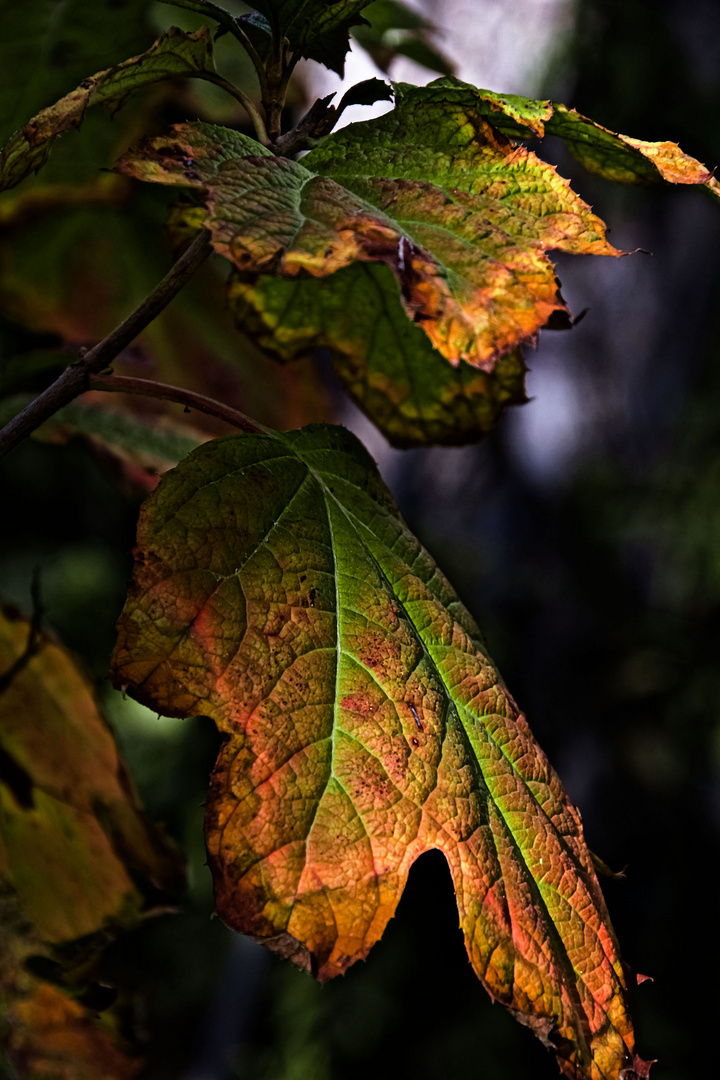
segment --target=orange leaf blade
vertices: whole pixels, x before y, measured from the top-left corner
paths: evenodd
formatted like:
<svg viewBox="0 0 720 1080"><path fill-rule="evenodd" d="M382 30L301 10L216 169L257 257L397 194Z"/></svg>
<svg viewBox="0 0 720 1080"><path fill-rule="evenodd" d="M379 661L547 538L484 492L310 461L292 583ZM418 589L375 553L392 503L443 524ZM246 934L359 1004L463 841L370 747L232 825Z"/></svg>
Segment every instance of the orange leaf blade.
<svg viewBox="0 0 720 1080"><path fill-rule="evenodd" d="M205 444L163 479L142 513L135 580L119 625L114 677L151 706L174 715L202 712L213 717L224 737L207 804L207 842L219 913L234 927L252 935L325 980L366 955L393 915L413 861L426 850L439 848L450 863L468 954L486 989L552 1045L567 1076L618 1080L635 1052L623 968L577 812L511 698L482 643L476 626L430 557L407 529L367 455L347 432L319 426L272 437L232 437Z"/></svg>

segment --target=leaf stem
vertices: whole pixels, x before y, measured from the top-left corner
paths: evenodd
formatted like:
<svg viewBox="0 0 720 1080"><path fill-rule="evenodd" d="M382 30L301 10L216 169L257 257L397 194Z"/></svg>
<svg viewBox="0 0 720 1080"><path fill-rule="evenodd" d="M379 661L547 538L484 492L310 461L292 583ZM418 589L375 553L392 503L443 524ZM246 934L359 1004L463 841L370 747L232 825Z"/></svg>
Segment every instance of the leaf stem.
<svg viewBox="0 0 720 1080"><path fill-rule="evenodd" d="M109 375L91 375L88 379L87 390L94 390L135 394L174 402L220 419L248 433L265 434L269 430L239 411L205 395L169 384L133 377Z"/></svg>
<svg viewBox="0 0 720 1080"><path fill-rule="evenodd" d="M266 85L263 90L262 101L266 113L267 131L273 144L282 136L281 119L290 72L288 70L288 57L285 46L285 39L279 35L277 27L273 27L271 59L266 63L265 70Z"/></svg>
<svg viewBox="0 0 720 1080"><path fill-rule="evenodd" d="M269 142L268 136L263 118L250 97L234 84L217 73L203 73L200 77L222 88L242 105L252 121L258 140L266 146Z"/></svg>
<svg viewBox="0 0 720 1080"><path fill-rule="evenodd" d="M228 24L227 28L246 51L257 73L261 86L262 86L265 76L265 71L263 62L249 37L233 18L231 28Z"/></svg>
<svg viewBox="0 0 720 1080"><path fill-rule="evenodd" d="M136 309L104 339L63 371L56 381L31 402L0 431L0 457L5 455L60 408L88 389L89 377L104 370L123 349L160 314L212 251L209 233L204 229L193 241L164 278Z"/></svg>
<svg viewBox="0 0 720 1080"><path fill-rule="evenodd" d="M215 4L204 0L197 0L193 3L186 0L160 0L160 2L171 6L183 8L211 18L222 27L224 31L231 34L238 41L248 54L256 70L262 88L265 75L263 62L249 37L231 14Z"/></svg>

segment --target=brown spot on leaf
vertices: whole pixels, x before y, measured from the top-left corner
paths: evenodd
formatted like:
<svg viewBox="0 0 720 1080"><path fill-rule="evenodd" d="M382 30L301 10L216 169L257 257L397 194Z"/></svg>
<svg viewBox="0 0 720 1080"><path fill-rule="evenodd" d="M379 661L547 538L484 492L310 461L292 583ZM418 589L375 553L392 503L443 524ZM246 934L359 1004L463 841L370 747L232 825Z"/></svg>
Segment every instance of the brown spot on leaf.
<svg viewBox="0 0 720 1080"><path fill-rule="evenodd" d="M343 698L341 702L341 706L348 711L364 716L373 714L376 710L376 704L368 695L357 693L358 694L349 695Z"/></svg>

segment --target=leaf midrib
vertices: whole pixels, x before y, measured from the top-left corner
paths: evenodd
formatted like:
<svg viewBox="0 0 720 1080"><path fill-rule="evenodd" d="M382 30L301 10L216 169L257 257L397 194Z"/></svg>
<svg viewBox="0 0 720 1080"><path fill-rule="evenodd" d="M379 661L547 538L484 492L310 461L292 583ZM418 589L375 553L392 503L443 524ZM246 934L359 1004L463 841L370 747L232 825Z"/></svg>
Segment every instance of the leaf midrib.
<svg viewBox="0 0 720 1080"><path fill-rule="evenodd" d="M376 567L397 601L408 623L411 627L444 691L447 703L464 733L477 765L488 795L501 818L513 845L518 854L525 874L533 890L539 897L545 918L562 947L561 960L565 978L569 974L573 983L580 979L586 987L591 1000L598 1002L591 989L574 966L560 932L551 914L539 883L535 878L526 861L523 853L502 808L490 791L482 765L458 708L444 678L415 623L397 594L383 567L362 536L355 522L354 517L331 490L320 474L296 451L298 457L304 464L318 484L326 504L331 501L338 507ZM568 849L561 835L527 783L503 748L495 739L490 731L483 725L486 736L508 764L538 810L547 821L573 865L578 866L577 860ZM339 631L339 608L336 622L338 641L338 650L340 650ZM558 892L553 886L546 886L551 892ZM353 484L348 478L342 477L345 482ZM478 721L482 724L483 718L478 716ZM560 897L564 902L569 903L565 897ZM336 567L335 553L333 548L333 557ZM610 964L613 974L615 968ZM586 1015L582 1009L582 1016Z"/></svg>

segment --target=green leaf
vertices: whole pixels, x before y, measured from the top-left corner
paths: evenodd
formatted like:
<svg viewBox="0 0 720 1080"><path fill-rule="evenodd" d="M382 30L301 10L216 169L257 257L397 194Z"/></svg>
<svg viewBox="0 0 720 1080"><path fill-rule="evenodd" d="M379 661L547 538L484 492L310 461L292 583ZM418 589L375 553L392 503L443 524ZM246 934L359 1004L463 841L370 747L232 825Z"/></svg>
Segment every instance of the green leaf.
<svg viewBox="0 0 720 1080"><path fill-rule="evenodd" d="M364 21L358 13L369 4L371 0L257 0L251 5L265 22L263 26L254 15L234 17L223 8L207 0L160 0L164 3L189 10L214 20L222 27L223 31L237 34L238 28L246 34L264 61L269 52L264 33L264 25L268 27L271 37L282 43L286 38L291 53L321 62L342 76L344 72L344 62L349 46L349 29Z"/></svg>
<svg viewBox="0 0 720 1080"><path fill-rule="evenodd" d="M227 437L199 447L162 481L141 512L134 579L119 625L113 678L154 709L172 717L202 713L213 718L224 738L207 801L206 834L218 910L225 920L326 980L365 956L393 916L413 862L427 849L440 849L449 862L468 953L476 972L494 999L503 1002L557 1053L563 1071L577 1080L616 1080L633 1066L640 1076L647 1067L636 1058L625 998L626 979L579 818L487 653L478 628L432 559L407 528L364 448L343 429L316 426L280 435Z"/></svg>
<svg viewBox="0 0 720 1080"><path fill-rule="evenodd" d="M482 117L442 100L417 111L413 92L399 92L397 108L382 118L344 128L299 162L275 157L255 143L230 130L206 124L177 124L172 133L149 139L119 160L117 170L142 179L197 188L207 193L207 223L216 249L243 271L323 277L355 262L385 263L397 278L406 314L423 329L434 347L454 365L462 360L490 372L500 356L531 340L554 312L566 312L547 248L577 253L620 254L606 241L603 224L553 169L494 130Z"/></svg>
<svg viewBox="0 0 720 1080"><path fill-rule="evenodd" d="M620 183L657 183L690 184L704 186L717 198L720 188L711 171L671 142L648 142L615 133L561 103L500 94L474 88L455 79L438 79L423 90L429 101L436 93L443 101L447 98L467 104L474 101L477 110L490 118L493 125L511 137L522 138L542 137L546 134L563 138L573 154L588 170Z"/></svg>
<svg viewBox="0 0 720 1080"><path fill-rule="evenodd" d="M215 71L212 59L212 44L206 27L190 35L173 27L143 53L116 66L85 79L78 88L28 121L9 141L0 152L0 191L12 187L43 165L57 136L70 129L79 127L88 108L97 104L114 109L120 108L134 91L144 86L174 77L214 75Z"/></svg>
<svg viewBox="0 0 720 1080"><path fill-rule="evenodd" d="M371 105L378 101L384 100L393 101L393 90L386 82L377 78L370 78L355 84L346 91L342 97L338 111L342 110L353 105Z"/></svg>
<svg viewBox="0 0 720 1080"><path fill-rule="evenodd" d="M162 4L190 11L201 16L211 18L219 24L225 32L233 32L237 19L222 6L216 4L210 0L158 0Z"/></svg>
<svg viewBox="0 0 720 1080"><path fill-rule="evenodd" d="M431 22L399 0L376 0L363 10L367 24L353 28L352 35L382 71L387 72L394 59L401 54L434 71L450 76L454 65L432 45L432 38L435 28Z"/></svg>
<svg viewBox="0 0 720 1080"><path fill-rule="evenodd" d="M268 353L281 361L297 360L321 347L331 348L336 372L349 395L394 445L402 447L431 444L460 445L479 440L499 423L507 406L526 402L524 387L525 365L519 350L503 355L490 374L462 362L454 368L433 348L424 332L406 317L395 280L387 267L371 264L357 264L336 273L331 290L323 280L306 279L287 281L262 275L251 281L236 273L230 280L228 296L240 328Z"/></svg>
<svg viewBox="0 0 720 1080"><path fill-rule="evenodd" d="M344 62L349 46L349 32L352 27L365 22L359 13L368 6L369 0L253 0L252 6L266 17L274 33L280 41L287 37L291 51L305 57L319 61L342 76L344 72Z"/></svg>
<svg viewBox="0 0 720 1080"><path fill-rule="evenodd" d="M51 427L86 436L111 450L115 454L155 474L174 465L209 436L169 416L142 416L116 406L103 407L85 405L76 402L59 410L48 423Z"/></svg>
<svg viewBox="0 0 720 1080"><path fill-rule="evenodd" d="M0 144L4 142L36 112L68 93L94 70L112 67L149 46L154 38L147 19L148 7L146 0L126 0L121 6L114 0L31 0L21 3L4 3L0 41Z"/></svg>

